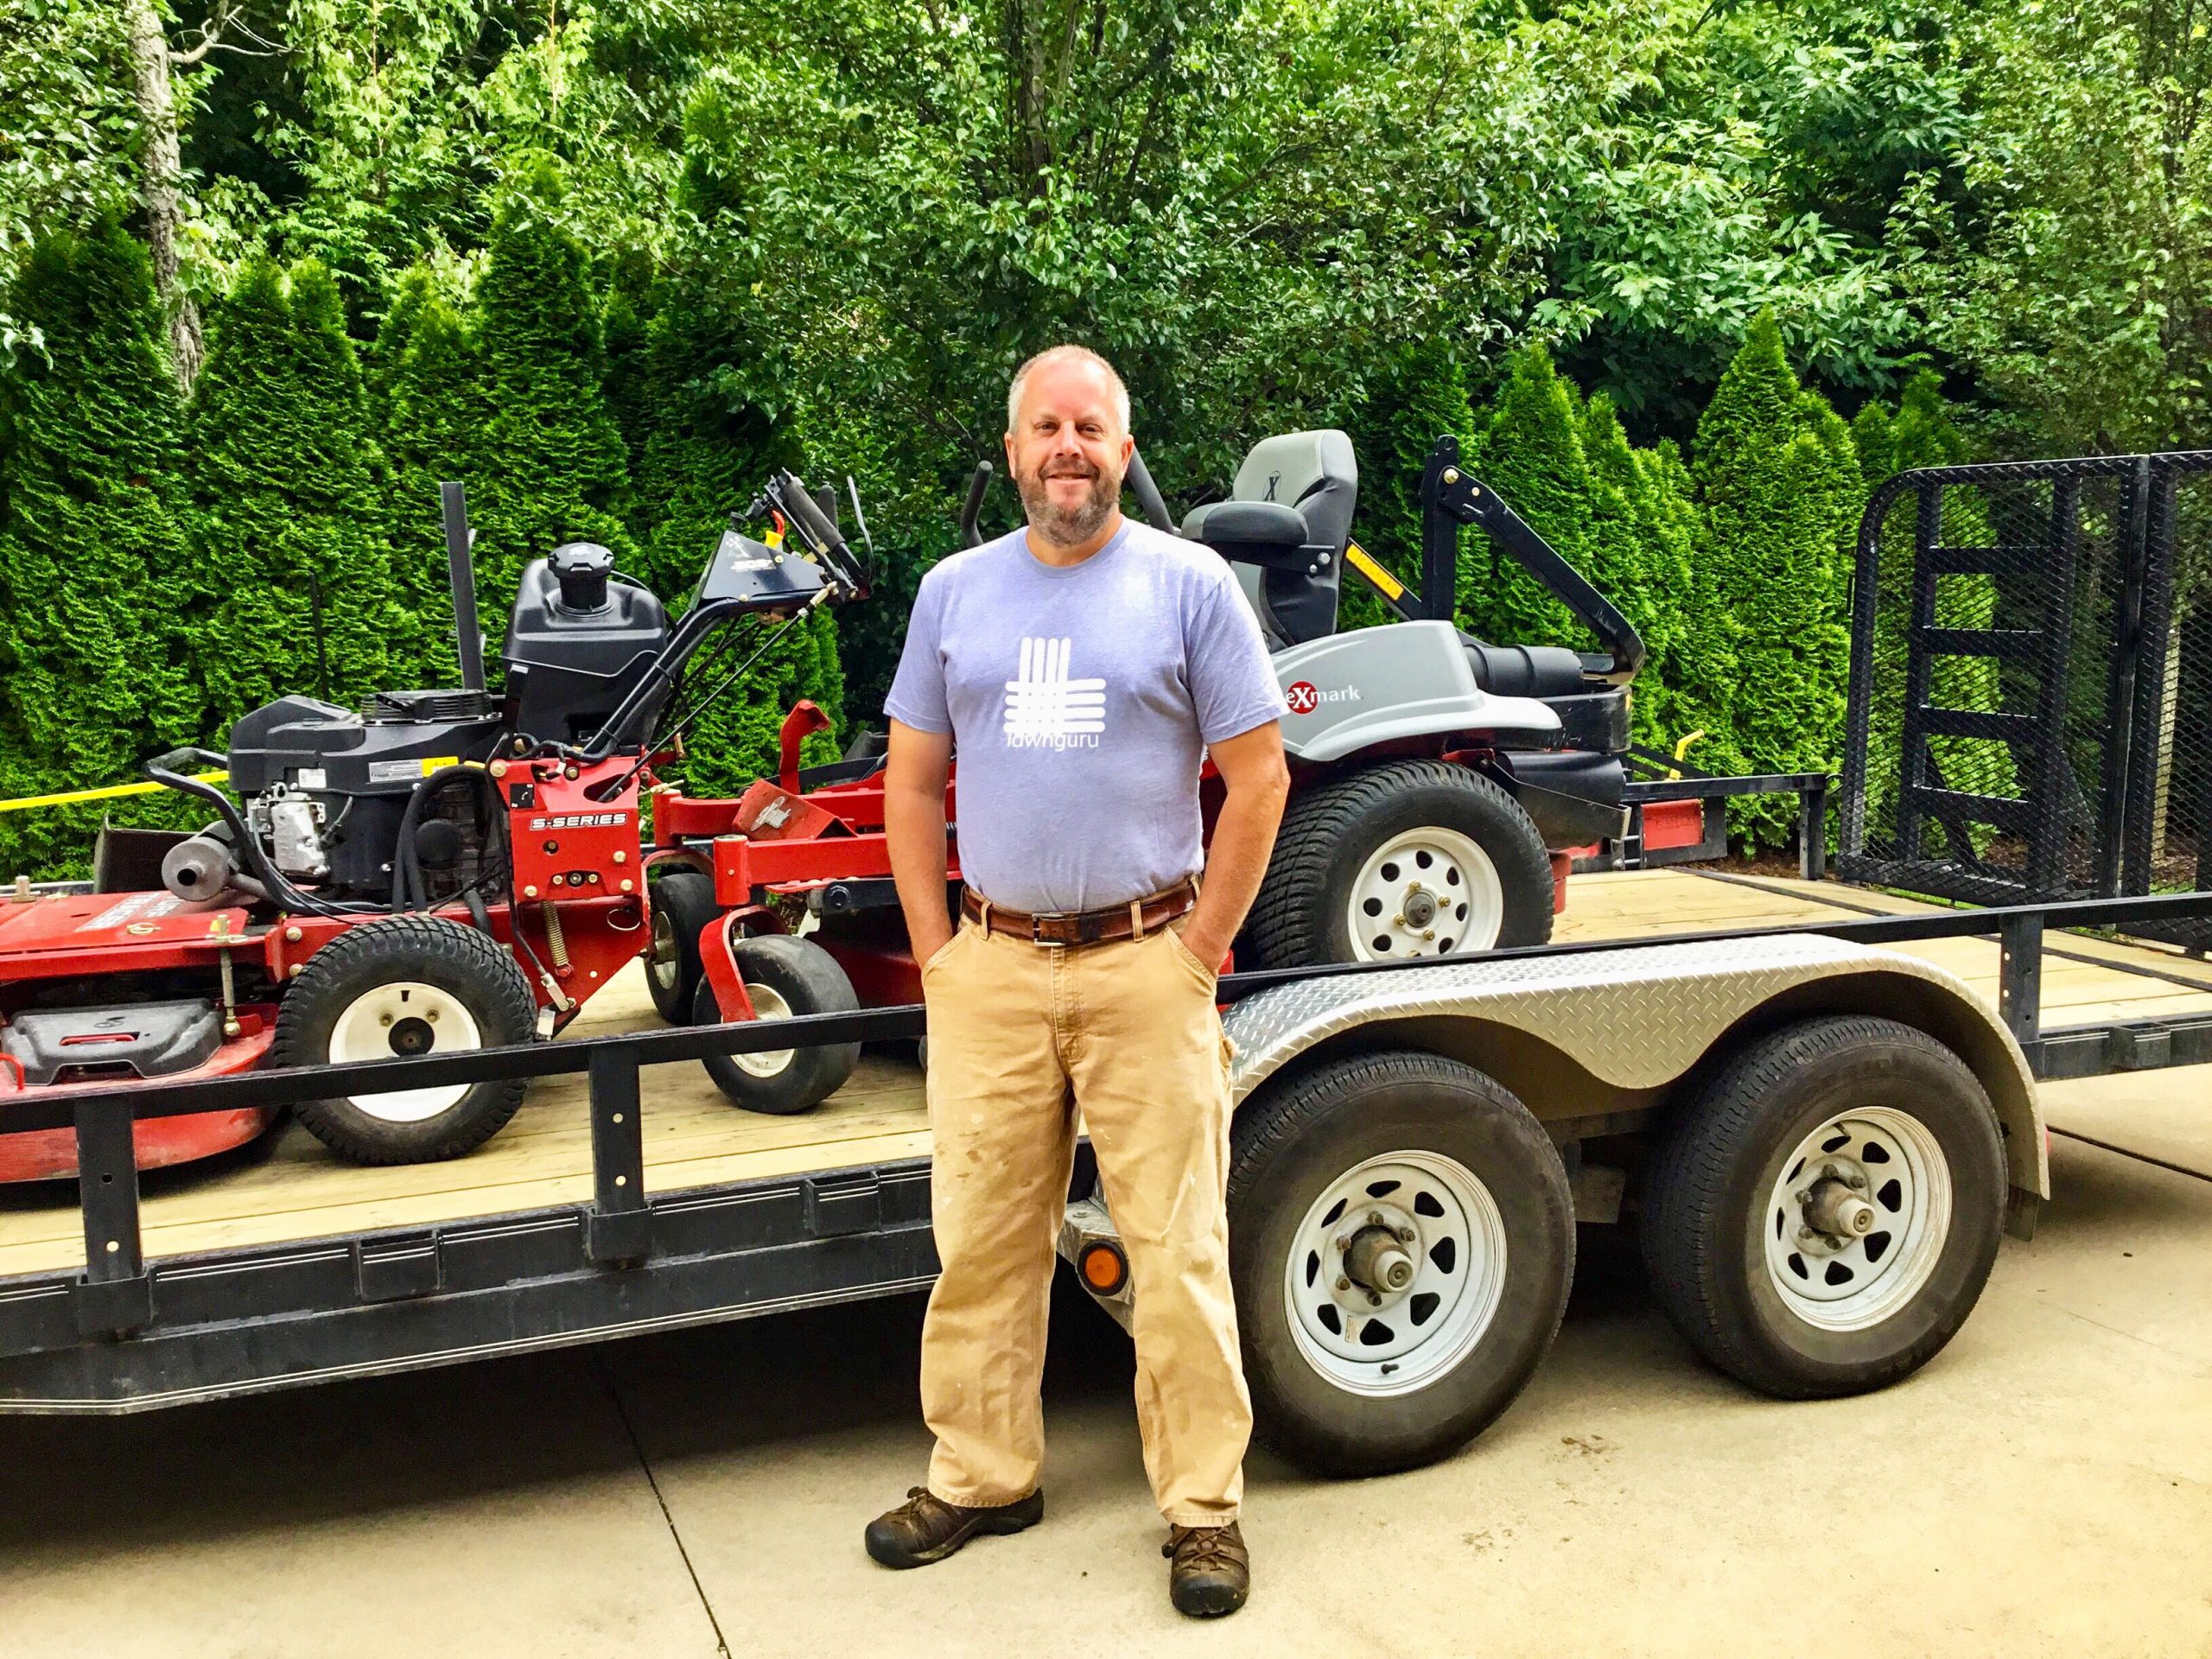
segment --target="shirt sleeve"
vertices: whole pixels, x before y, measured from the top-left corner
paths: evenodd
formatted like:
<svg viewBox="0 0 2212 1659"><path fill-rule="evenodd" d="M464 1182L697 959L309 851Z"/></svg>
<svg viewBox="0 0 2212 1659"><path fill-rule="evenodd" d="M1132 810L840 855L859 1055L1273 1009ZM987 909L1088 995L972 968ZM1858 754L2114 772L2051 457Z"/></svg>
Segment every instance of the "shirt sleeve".
<svg viewBox="0 0 2212 1659"><path fill-rule="evenodd" d="M885 714L912 729L935 734L950 734L951 728L941 651L942 583L934 569L925 575L918 588L910 618L902 655L885 703Z"/></svg>
<svg viewBox="0 0 2212 1659"><path fill-rule="evenodd" d="M1185 632L1189 681L1202 740L1211 745L1280 719L1284 710L1282 695L1256 619L1243 599L1232 574L1202 588Z"/></svg>

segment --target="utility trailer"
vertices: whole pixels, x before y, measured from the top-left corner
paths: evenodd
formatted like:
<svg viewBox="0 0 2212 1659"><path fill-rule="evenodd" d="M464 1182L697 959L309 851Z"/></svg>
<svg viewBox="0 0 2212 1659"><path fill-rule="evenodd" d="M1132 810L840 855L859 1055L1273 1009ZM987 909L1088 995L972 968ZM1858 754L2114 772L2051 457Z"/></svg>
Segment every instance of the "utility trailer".
<svg viewBox="0 0 2212 1659"><path fill-rule="evenodd" d="M1249 1364L1263 1434L1310 1468L1364 1473L1426 1461L1464 1442L1506 1407L1542 1357L1567 1300L1577 1222L1637 1221L1662 1300L1701 1351L1753 1386L1785 1396L1844 1393L1892 1381L1936 1353L1971 1308L2005 1224L2026 1232L2049 1186L2035 1078L2212 1059L2212 972L2180 954L2044 932L2212 917L2206 893L1964 912L1840 897L1832 885L1653 870L1590 876L1574 939L1480 958L1237 975L1223 982L1237 1106L1231 1182L1232 1248ZM884 1008L760 1024L620 1032L607 1027L645 1002L641 985L608 988L601 1022L551 1044L87 1094L45 1109L80 1149L76 1203L21 1188L0 1200L0 1411L118 1413L921 1289L933 1278L926 1118L911 1065L871 1055L851 1087L809 1119L753 1118L695 1100L696 1068L640 1069L806 1043L903 1043L922 1033L919 1008ZM271 1106L332 1088L448 1085L495 1076L539 1080L513 1130L469 1159L375 1171L340 1166L302 1139L216 1169L137 1175L130 1153L133 1119L207 1109L213 1088L231 1104ZM1109 1312L1127 1312L1126 1271L1086 1155L1072 1184L1061 1249Z"/></svg>

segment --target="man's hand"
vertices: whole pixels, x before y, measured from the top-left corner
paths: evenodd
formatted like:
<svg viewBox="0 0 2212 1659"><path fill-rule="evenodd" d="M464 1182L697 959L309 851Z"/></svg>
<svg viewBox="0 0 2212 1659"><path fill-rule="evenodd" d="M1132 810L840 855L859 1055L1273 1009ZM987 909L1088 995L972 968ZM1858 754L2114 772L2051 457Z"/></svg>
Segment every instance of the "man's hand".
<svg viewBox="0 0 2212 1659"><path fill-rule="evenodd" d="M912 954L918 967L925 963L951 938L952 930L946 903L947 829L944 805L952 746L951 735L920 730L891 720L885 786L885 825L889 861L907 926Z"/></svg>
<svg viewBox="0 0 2212 1659"><path fill-rule="evenodd" d="M1271 721L1209 747L1210 755L1227 789L1211 841L1200 899L1181 936L1184 944L1200 962L1215 968L1223 961L1257 893L1267 868L1288 792L1289 778L1278 722Z"/></svg>

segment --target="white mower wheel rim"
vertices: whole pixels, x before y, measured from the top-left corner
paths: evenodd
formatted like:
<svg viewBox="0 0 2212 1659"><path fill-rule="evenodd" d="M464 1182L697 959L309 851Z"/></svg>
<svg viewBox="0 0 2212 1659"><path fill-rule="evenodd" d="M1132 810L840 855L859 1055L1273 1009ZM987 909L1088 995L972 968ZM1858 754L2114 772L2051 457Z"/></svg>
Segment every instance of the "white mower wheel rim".
<svg viewBox="0 0 2212 1659"><path fill-rule="evenodd" d="M1472 838L1457 830L1433 825L1411 828L1389 839L1366 859L1351 886L1344 914L1354 959L1362 962L1404 960L1491 950L1503 928L1504 903L1502 880L1491 857Z"/></svg>
<svg viewBox="0 0 2212 1659"><path fill-rule="evenodd" d="M482 1048L481 1028L464 1002L443 988L421 982L393 981L364 992L343 1010L333 1026L328 1046L328 1062L336 1065L431 1053L448 1054ZM349 1103L366 1116L389 1123L417 1123L434 1118L461 1101L472 1086L465 1084L350 1096ZM426 1045L408 1047L404 1038L428 1033Z"/></svg>
<svg viewBox="0 0 2212 1659"><path fill-rule="evenodd" d="M1503 1212L1485 1184L1458 1160L1436 1153L1406 1149L1369 1159L1332 1180L1309 1207L1294 1234L1281 1286L1289 1326L1300 1356L1326 1381L1346 1392L1375 1398L1403 1395L1426 1387L1461 1363L1485 1336L1499 1308L1506 1280L1508 1246ZM1338 1240L1356 1236L1376 1213L1389 1226L1414 1232L1403 1247L1419 1266L1411 1283L1374 1305L1358 1283L1340 1291L1346 1255Z"/></svg>
<svg viewBox="0 0 2212 1659"><path fill-rule="evenodd" d="M739 1068L751 1076L766 1079L778 1077L791 1065L798 1052L793 1048L732 1055L732 1058ZM745 988L757 1020L790 1019L794 1013L788 1001L770 986L747 981Z"/></svg>
<svg viewBox="0 0 2212 1659"><path fill-rule="evenodd" d="M1897 1313L1927 1284L1944 1251L1953 1210L1953 1179L1940 1143L1918 1119L1901 1109L1870 1106L1826 1119L1784 1159L1760 1217L1764 1254L1770 1279L1786 1307L1805 1323L1829 1332L1853 1332L1868 1329ZM1826 1179L1864 1179L1860 1191L1877 1213L1872 1228L1862 1236L1802 1238L1809 1207L1799 1198Z"/></svg>

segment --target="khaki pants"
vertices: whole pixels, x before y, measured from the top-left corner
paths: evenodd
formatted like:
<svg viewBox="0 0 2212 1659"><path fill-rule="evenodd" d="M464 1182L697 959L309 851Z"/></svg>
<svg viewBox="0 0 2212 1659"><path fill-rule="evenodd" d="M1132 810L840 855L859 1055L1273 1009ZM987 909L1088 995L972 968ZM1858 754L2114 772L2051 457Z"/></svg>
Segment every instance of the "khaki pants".
<svg viewBox="0 0 2212 1659"><path fill-rule="evenodd" d="M1226 1043L1214 1001L1214 976L1167 927L1142 938L1064 948L989 933L967 920L923 971L930 1044L927 1095L934 1141L932 1220L943 1269L928 1306L920 1358L924 1416L937 1437L927 1485L944 1502L997 1506L1037 1489L1044 1452L1040 1385L1056 1240L1071 1176L1078 1106L1131 1268L1138 1413L1148 1478L1160 1510L1172 1525L1222 1525L1236 1516L1251 1421L1228 1269L1225 1194L1230 1108Z"/></svg>

